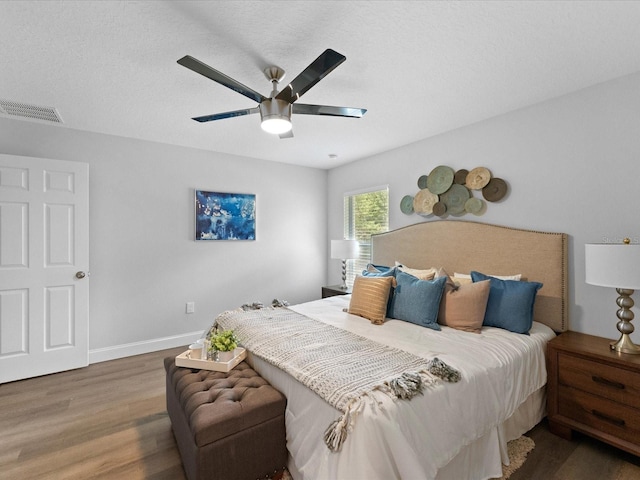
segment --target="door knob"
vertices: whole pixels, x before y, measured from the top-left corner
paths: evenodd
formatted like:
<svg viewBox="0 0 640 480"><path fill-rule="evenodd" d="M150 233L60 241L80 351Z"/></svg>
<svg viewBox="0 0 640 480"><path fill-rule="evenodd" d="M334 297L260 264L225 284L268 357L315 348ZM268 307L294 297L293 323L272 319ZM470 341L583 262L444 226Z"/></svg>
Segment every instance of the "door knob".
<svg viewBox="0 0 640 480"><path fill-rule="evenodd" d="M76 278L81 279L85 278L86 275L85 272L81 271L79 271L75 274Z"/></svg>

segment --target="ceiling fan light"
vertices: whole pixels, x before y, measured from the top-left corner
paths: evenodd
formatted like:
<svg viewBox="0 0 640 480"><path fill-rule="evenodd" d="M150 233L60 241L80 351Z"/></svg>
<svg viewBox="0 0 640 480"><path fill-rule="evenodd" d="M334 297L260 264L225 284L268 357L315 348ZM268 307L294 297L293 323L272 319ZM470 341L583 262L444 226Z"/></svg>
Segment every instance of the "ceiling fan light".
<svg viewBox="0 0 640 480"><path fill-rule="evenodd" d="M284 118L269 118L263 120L261 124L262 129L267 133L276 134L282 134L287 132L292 129L292 124L288 119Z"/></svg>
<svg viewBox="0 0 640 480"><path fill-rule="evenodd" d="M282 134L288 132L292 129L291 118L292 107L291 104L285 101L276 99L269 99L262 102L259 107L262 121L261 122L261 126L264 131L273 134Z"/></svg>

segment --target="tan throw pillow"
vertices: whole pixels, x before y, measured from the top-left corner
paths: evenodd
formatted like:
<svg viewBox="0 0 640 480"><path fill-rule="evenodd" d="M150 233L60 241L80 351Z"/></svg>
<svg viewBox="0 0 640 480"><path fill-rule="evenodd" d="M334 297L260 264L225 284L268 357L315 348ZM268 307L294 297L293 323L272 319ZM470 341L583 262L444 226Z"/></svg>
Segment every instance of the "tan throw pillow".
<svg viewBox="0 0 640 480"><path fill-rule="evenodd" d="M395 282L395 278L391 276L387 277L365 277L359 276L355 278L348 313L360 316L368 319L374 324L379 325L384 323L390 291Z"/></svg>
<svg viewBox="0 0 640 480"><path fill-rule="evenodd" d="M440 304L438 319L438 323L455 329L476 333L480 333L484 318L490 290L490 281L488 280L456 286L451 278L448 277Z"/></svg>

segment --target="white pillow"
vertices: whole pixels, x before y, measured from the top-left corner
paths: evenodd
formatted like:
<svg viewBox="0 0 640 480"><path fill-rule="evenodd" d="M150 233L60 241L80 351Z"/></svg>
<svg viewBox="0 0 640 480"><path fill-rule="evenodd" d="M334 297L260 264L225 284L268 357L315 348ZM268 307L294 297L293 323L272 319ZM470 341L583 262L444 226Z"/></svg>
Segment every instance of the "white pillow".
<svg viewBox="0 0 640 480"><path fill-rule="evenodd" d="M418 269L410 268L396 261L395 266L401 271L408 274L413 276L421 280L433 280L438 270L437 268L423 269Z"/></svg>

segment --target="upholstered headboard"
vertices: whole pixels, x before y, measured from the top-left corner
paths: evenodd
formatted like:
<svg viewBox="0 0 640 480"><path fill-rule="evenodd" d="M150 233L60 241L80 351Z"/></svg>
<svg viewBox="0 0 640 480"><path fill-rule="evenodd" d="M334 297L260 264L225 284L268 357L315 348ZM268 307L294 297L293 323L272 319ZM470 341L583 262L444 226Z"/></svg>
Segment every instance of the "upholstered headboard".
<svg viewBox="0 0 640 480"><path fill-rule="evenodd" d="M397 261L412 268L442 267L452 276L454 272L467 273L474 270L491 275L505 275L522 274L522 280L537 281L543 284L537 295L534 310L534 320L547 325L558 333L568 329L568 296L567 233L540 232L466 221L442 220L420 223L392 231L372 236L372 263L382 265L393 265Z"/></svg>

